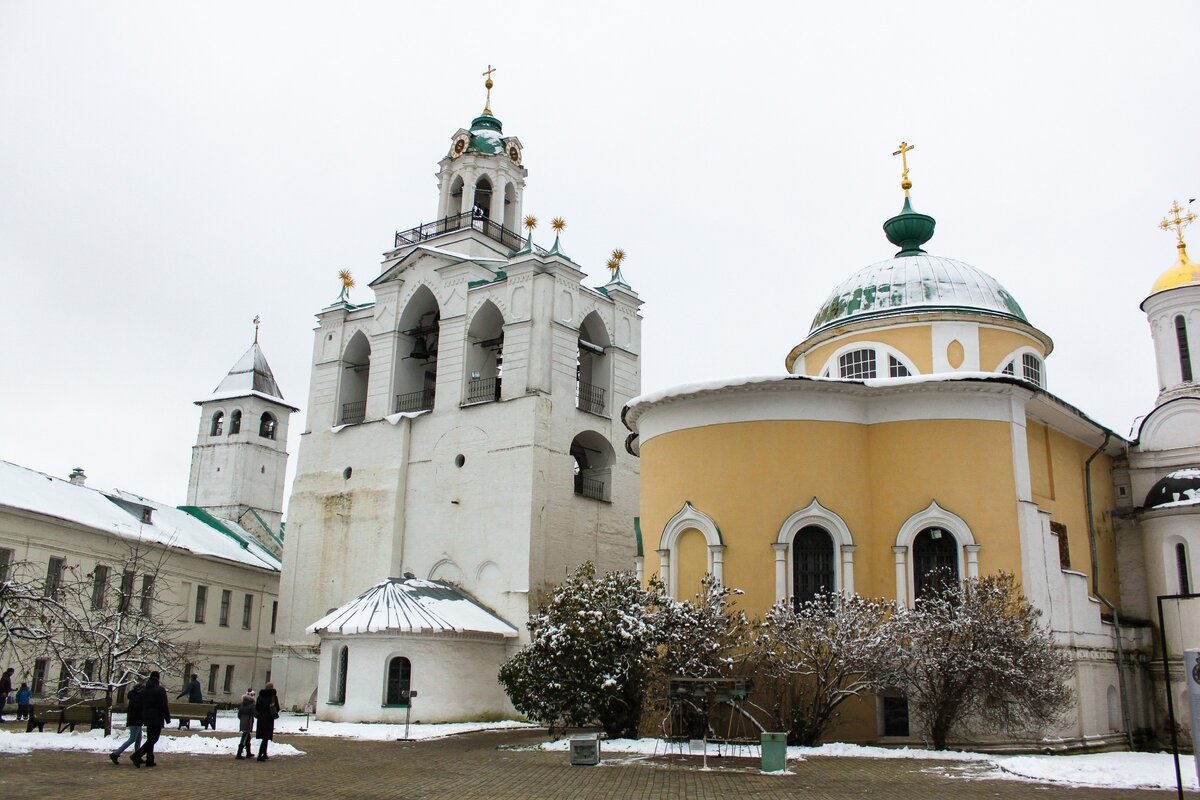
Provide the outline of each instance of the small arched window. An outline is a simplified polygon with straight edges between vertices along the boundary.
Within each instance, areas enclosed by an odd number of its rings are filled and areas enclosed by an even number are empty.
[[[958,544],[953,534],[943,528],[932,527],[922,530],[913,540],[913,555],[914,597],[919,600],[944,588],[952,581],[957,582],[959,578],[958,551]]]
[[[260,424],[259,433],[260,437],[266,438],[274,440],[276,438],[277,420],[268,412],[264,412],[260,419]]]
[[[828,593],[834,590],[834,550],[832,536],[822,527],[810,525],[802,528],[794,537],[792,546],[793,576],[793,605],[797,608],[803,603],[813,599],[818,593]]]
[[[217,411],[212,418],[210,430],[210,435],[215,436],[219,436],[223,435],[224,419],[224,412],[221,411]]]
[[[409,659],[405,657],[392,657],[388,663],[385,705],[392,706],[409,706],[409,693],[411,677],[411,664]]]
[[[1022,356],[1022,369],[1023,377],[1028,381],[1039,387],[1043,386],[1042,366],[1042,362],[1036,355],[1029,353],[1024,353]]]
[[[1182,382],[1190,382],[1194,379],[1187,335],[1186,319],[1181,315],[1174,317],[1174,322],[1181,368]]]
[[[1178,581],[1178,590],[1180,594],[1190,594],[1191,592],[1187,553],[1186,545],[1178,542],[1175,546],[1175,552],[1176,566]]]
[[[335,653],[329,703],[345,703],[348,669],[348,646],[343,646]]]
[[[237,434],[240,432],[242,416],[242,412],[239,410],[234,410],[230,416],[230,429],[229,431],[230,435]]]
[[[876,351],[872,349],[859,349],[842,354],[838,359],[839,377],[846,379],[871,379],[877,377],[877,370]]]

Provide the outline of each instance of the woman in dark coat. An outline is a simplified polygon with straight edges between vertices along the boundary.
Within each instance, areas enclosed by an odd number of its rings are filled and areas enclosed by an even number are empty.
[[[255,715],[257,719],[257,731],[256,736],[260,741],[257,761],[268,761],[267,751],[268,743],[273,737],[274,721],[279,715],[279,705],[273,683],[267,683],[258,696],[255,706]]]
[[[252,688],[248,688],[237,710],[241,735],[236,758],[241,759],[248,757],[252,754],[251,740],[253,735],[256,716],[256,702],[255,693]],[[244,748],[245,756],[242,755]]]

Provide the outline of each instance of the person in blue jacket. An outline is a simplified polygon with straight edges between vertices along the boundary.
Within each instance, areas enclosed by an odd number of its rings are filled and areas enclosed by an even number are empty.
[[[16,693],[17,713],[17,720],[29,719],[30,714],[30,710],[32,692],[27,683],[22,682],[19,689]]]

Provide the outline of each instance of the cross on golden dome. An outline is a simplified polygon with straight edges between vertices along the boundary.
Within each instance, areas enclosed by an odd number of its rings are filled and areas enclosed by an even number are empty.
[[[487,70],[482,75],[486,77],[485,86],[487,93],[483,114],[489,116],[491,115],[490,104],[490,92],[494,84],[490,76],[496,71],[489,63]]]
[[[1164,230],[1169,231],[1174,227],[1177,238],[1177,245],[1181,250],[1185,246],[1183,234],[1183,228],[1189,225],[1197,219],[1197,214],[1190,212],[1181,214],[1184,210],[1177,201],[1174,201],[1168,213],[1173,216],[1163,217],[1158,226]]]
[[[892,154],[895,155],[900,155],[902,159],[902,176],[901,187],[905,192],[907,198],[909,195],[909,191],[912,185],[911,181],[908,178],[907,153],[916,147],[904,141],[899,144],[899,149]]]

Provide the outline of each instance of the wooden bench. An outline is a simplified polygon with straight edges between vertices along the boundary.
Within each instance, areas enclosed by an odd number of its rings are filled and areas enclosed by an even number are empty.
[[[74,732],[76,725],[85,724],[92,729],[105,726],[108,711],[101,705],[79,704],[72,706],[53,706],[40,708],[36,706],[31,706],[26,732],[32,732],[35,728],[40,732],[44,732],[44,727],[48,723],[57,725],[57,732],[62,733],[65,729]]]
[[[203,729],[210,729],[215,730],[217,705],[208,703],[186,703],[170,702],[169,708],[172,719],[178,721],[179,728],[190,728],[190,722],[194,720],[200,722]]]

